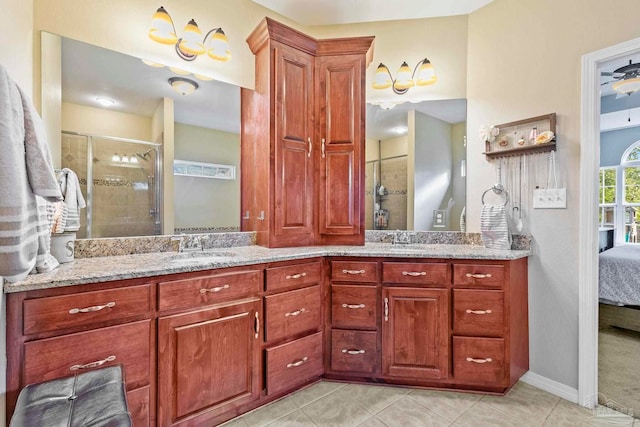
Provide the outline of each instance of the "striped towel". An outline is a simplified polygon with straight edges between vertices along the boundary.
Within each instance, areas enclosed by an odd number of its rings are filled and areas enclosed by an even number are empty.
[[[486,248],[495,249],[502,249],[511,250],[511,235],[508,228],[508,224],[507,211],[505,205],[489,205],[485,204],[482,208],[480,220],[480,230],[483,243]]]
[[[63,225],[64,231],[77,231],[80,227],[80,210],[86,207],[86,203],[82,194],[78,178],[75,172],[67,168],[63,168],[57,175],[57,179],[64,198],[64,203],[66,207],[66,218],[63,219]]]
[[[4,67],[0,65],[0,275],[7,281],[12,282],[22,280],[37,266],[45,270],[52,268],[48,258],[50,239],[47,226],[46,207],[39,209],[36,195],[52,202],[62,199],[59,187],[56,180],[42,122],[30,101],[10,77]]]

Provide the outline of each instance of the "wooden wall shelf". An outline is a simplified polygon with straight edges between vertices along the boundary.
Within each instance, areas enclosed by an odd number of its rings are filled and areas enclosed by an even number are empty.
[[[508,123],[501,124],[496,126],[500,131],[493,142],[488,143],[484,154],[488,160],[499,158],[556,151],[556,114],[552,113],[547,115],[538,116]],[[553,131],[554,137],[551,141],[541,144],[533,144],[527,140],[531,131],[535,127],[539,134],[545,131]],[[521,146],[517,144],[518,139],[525,138],[526,142]],[[500,141],[506,141],[507,145],[503,147],[500,145]]]

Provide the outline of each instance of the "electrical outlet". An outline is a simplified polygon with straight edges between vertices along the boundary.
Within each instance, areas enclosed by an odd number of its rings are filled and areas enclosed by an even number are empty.
[[[538,189],[533,191],[533,209],[562,209],[566,208],[566,188],[562,188],[558,189]]]

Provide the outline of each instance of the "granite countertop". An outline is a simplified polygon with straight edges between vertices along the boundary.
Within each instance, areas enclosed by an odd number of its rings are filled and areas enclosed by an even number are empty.
[[[394,245],[387,243],[367,243],[363,246],[323,246],[271,249],[259,246],[241,246],[206,250],[202,252],[163,252],[75,259],[73,262],[61,265],[50,273],[35,274],[20,282],[4,284],[4,292],[8,293],[92,283],[196,271],[324,256],[389,257],[418,258],[512,260],[530,256],[531,250],[503,250],[487,249],[482,246],[458,244],[424,244]]]

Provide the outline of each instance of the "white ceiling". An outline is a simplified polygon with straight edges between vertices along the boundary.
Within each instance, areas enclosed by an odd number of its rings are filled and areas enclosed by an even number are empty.
[[[327,25],[390,20],[398,20],[463,15],[470,13],[492,2],[494,0],[252,0],[255,2],[303,25]]]
[[[108,109],[150,117],[163,97],[174,98],[175,122],[236,133],[240,132],[240,87],[216,81],[201,81],[192,76],[184,76],[197,82],[200,88],[189,96],[183,96],[174,91],[168,82],[168,78],[178,76],[166,67],[162,68],[149,67],[138,58],[62,37],[62,101],[102,108],[96,101],[95,97],[105,97],[113,100],[117,103]]]

